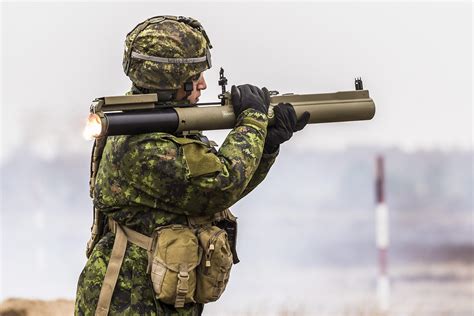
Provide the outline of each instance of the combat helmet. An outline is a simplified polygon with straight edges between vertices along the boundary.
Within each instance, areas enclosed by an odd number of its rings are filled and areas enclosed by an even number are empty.
[[[184,87],[185,91],[192,91],[192,80],[197,80],[201,72],[211,67],[211,59],[210,50],[212,46],[204,29],[198,21],[192,18],[179,16],[157,16],[148,19],[138,25],[126,36],[123,63],[124,72],[132,81],[134,87],[143,92],[158,92],[161,98],[172,98],[179,88]]]

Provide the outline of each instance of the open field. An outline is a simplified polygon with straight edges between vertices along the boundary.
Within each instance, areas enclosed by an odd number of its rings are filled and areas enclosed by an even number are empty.
[[[375,281],[373,269],[347,267],[331,268],[302,268],[292,274],[288,271],[270,268],[257,274],[240,273],[244,271],[235,271],[234,277],[243,276],[244,280],[238,283],[249,285],[249,291],[234,288],[231,281],[229,288],[220,301],[206,306],[204,315],[246,316],[379,316],[472,316],[474,312],[474,269],[472,261],[460,260],[430,263],[398,264],[391,268],[392,279],[391,308],[388,314],[378,312],[375,297]],[[6,300],[0,306],[0,316],[39,316],[72,315],[73,302],[65,300],[47,301],[21,300]],[[280,274],[286,274],[285,278],[273,278],[272,282],[268,284],[268,274]],[[263,279],[265,284],[260,283]]]

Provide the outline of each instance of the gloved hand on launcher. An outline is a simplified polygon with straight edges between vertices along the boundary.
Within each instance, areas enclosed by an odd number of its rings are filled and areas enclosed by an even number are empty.
[[[289,140],[293,135],[293,133],[302,130],[306,126],[310,118],[310,112],[304,112],[298,120],[293,106],[289,103],[280,103],[273,108],[275,121],[273,126],[268,127],[264,148],[264,153],[269,154],[273,153],[279,149],[279,145]]]

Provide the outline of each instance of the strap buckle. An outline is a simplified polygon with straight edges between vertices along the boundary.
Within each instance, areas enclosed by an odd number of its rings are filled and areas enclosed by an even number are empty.
[[[178,274],[178,282],[177,286],[176,293],[175,307],[180,308],[180,307],[184,307],[186,296],[189,290],[189,286],[188,282],[189,278],[189,274],[188,271],[184,270],[180,270]],[[185,268],[185,265],[184,267],[180,267],[181,269]]]

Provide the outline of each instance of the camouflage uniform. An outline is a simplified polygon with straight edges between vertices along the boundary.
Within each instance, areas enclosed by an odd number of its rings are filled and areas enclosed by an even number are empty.
[[[156,227],[173,223],[186,224],[186,215],[199,215],[216,213],[229,207],[256,187],[265,177],[278,154],[262,154],[266,134],[267,116],[249,108],[241,114],[234,129],[230,133],[216,155],[212,152],[208,145],[196,140],[191,145],[202,150],[203,161],[214,161],[212,169],[201,171],[196,171],[189,167],[179,138],[173,135],[161,133],[144,134],[135,136],[121,136],[109,137],[97,176],[95,205],[105,214],[119,223],[149,236]],[[183,308],[176,308],[156,301],[147,268],[147,251],[129,242],[111,303],[110,314],[143,315],[199,315],[203,305],[190,303]],[[94,314],[115,236],[109,232],[99,241],[80,276],[77,292],[75,311],[76,315],[90,315]]]

